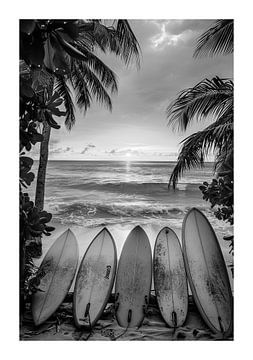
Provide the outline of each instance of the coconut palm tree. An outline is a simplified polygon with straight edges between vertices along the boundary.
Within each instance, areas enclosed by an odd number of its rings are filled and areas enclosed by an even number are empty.
[[[75,123],[74,102],[86,112],[91,105],[93,99],[105,105],[109,110],[113,109],[109,93],[117,93],[117,85],[116,74],[95,55],[95,51],[99,50],[105,53],[110,52],[121,58],[127,66],[134,59],[138,68],[140,64],[140,48],[137,40],[127,20],[115,20],[108,26],[100,20],[92,20],[88,21],[80,20],[42,20],[36,21],[24,20],[21,27],[21,56],[34,70],[37,76],[36,81],[41,77],[41,72],[48,73],[48,83],[45,87],[45,103],[49,103],[51,97],[62,99],[65,110],[65,125],[70,130]],[[44,197],[46,170],[48,157],[48,148],[51,126],[59,128],[51,114],[47,112],[42,131],[44,138],[41,144],[40,153],[40,161],[38,171],[35,204],[41,210],[44,205]],[[63,116],[62,112],[57,111],[54,115]],[[53,86],[47,86],[53,82]]]
[[[212,117],[213,123],[203,130],[193,134],[182,141],[182,146],[177,161],[177,163],[170,177],[169,186],[172,184],[174,188],[185,170],[197,167],[202,167],[207,156],[212,152],[215,154],[215,170],[219,170],[225,162],[233,156],[233,81],[228,79],[222,79],[217,76],[210,80],[205,79],[193,87],[182,91],[179,95],[167,108],[167,117],[169,120],[169,124],[182,130],[186,130],[189,124],[195,120],[201,120]],[[233,52],[233,20],[218,20],[215,25],[206,31],[198,40],[197,47],[194,54],[195,57],[206,55],[215,55],[219,53],[227,54]]]
[[[226,20],[217,20],[211,28],[210,28],[199,37],[196,48],[194,53],[194,57],[207,56],[213,56],[221,54],[225,55],[233,53],[234,45],[233,33],[233,29],[234,25],[233,20],[230,19]]]

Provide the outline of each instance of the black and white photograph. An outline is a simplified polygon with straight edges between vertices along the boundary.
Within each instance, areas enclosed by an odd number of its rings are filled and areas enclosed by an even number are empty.
[[[170,11],[164,12],[164,18],[89,18],[89,13],[78,11],[80,18],[19,18],[19,213],[19,341],[218,341],[234,341],[234,179],[234,19],[228,17],[184,18],[170,19]]]

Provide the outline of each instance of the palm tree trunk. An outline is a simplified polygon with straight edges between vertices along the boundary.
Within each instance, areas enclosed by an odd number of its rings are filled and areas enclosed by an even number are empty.
[[[20,282],[18,283],[20,284],[19,291],[20,289],[19,307],[20,325],[21,325],[25,308],[25,294],[24,290],[25,280],[25,249],[24,242],[23,233],[20,234],[19,253],[20,258],[19,269],[19,278]],[[21,220],[20,223],[20,232],[22,228],[22,227]]]
[[[35,197],[35,205],[39,210],[43,210],[44,206],[45,183],[46,177],[46,173],[48,158],[48,154],[49,142],[51,130],[51,126],[45,121],[43,123],[43,132],[42,130],[43,140],[40,146],[40,155],[39,166],[37,176],[36,194]]]

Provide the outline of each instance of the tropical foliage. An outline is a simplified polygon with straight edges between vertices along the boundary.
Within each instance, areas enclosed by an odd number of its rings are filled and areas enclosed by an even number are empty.
[[[121,58],[128,65],[133,59],[139,68],[140,62],[140,50],[138,42],[127,20],[115,20],[108,23],[98,20],[22,20],[21,25],[21,57],[31,68],[36,70],[37,79],[49,79],[54,83],[48,97],[59,95],[62,99],[65,112],[65,125],[70,130],[75,122],[74,104],[86,112],[93,100],[105,105],[109,110],[113,109],[110,94],[117,92],[117,81],[115,73],[101,61],[95,53],[99,51],[105,53],[110,52]],[[38,208],[43,209],[44,203],[44,193],[48,151],[48,144],[50,136],[50,127],[44,122],[43,127],[44,139],[41,146],[39,167],[38,172],[35,204]]]
[[[233,149],[233,82],[228,79],[222,79],[216,77],[210,80],[205,79],[192,88],[182,91],[178,98],[167,108],[167,115],[169,119],[169,124],[176,126],[185,131],[192,120],[200,120],[211,117],[213,120],[212,124],[207,127],[203,130],[195,133],[183,140],[181,150],[175,167],[171,175],[169,184],[173,184],[174,189],[180,177],[186,169],[203,166],[206,158],[213,151],[216,155],[215,167],[217,168],[223,164],[227,157],[232,155]]]
[[[34,89],[32,85],[32,77],[29,69],[24,62],[20,62],[20,111],[19,115],[20,127],[20,202],[19,206],[20,210],[20,288],[21,296],[20,300],[21,310],[27,297],[30,293],[30,280],[34,267],[32,257],[37,256],[41,254],[41,246],[33,238],[43,234],[48,235],[55,229],[47,225],[51,219],[52,215],[35,207],[29,196],[25,191],[31,184],[35,177],[34,173],[31,171],[33,163],[32,158],[26,155],[37,142],[41,142],[43,138],[39,131],[39,125],[42,121],[44,115],[48,113],[47,119],[50,121],[51,117],[50,113],[54,110],[51,103],[47,106],[43,100],[43,92],[41,88]]]
[[[228,19],[224,20],[217,20],[214,25],[201,35],[198,40],[196,48],[194,53],[194,57],[207,56],[212,56],[222,54],[229,54],[233,53],[234,48],[234,44],[233,31],[234,24],[232,19]]]
[[[233,81],[229,79],[223,79],[217,76],[210,80],[205,79],[193,87],[182,91],[176,99],[167,107],[167,117],[169,120],[169,124],[182,130],[186,130],[189,124],[193,121],[199,121],[205,119],[212,119],[212,123],[201,131],[192,134],[182,141],[182,146],[177,161],[177,163],[170,177],[169,184],[175,188],[178,181],[185,171],[195,167],[202,167],[209,154],[214,154],[215,158],[214,169],[216,173],[216,178],[211,183],[205,182],[200,187],[204,200],[210,201],[212,209],[215,207],[215,216],[220,220],[226,221],[233,225],[233,131]],[[202,35],[198,40],[196,49],[194,53],[194,57],[207,56],[212,56],[220,54],[226,55],[233,52],[233,20],[217,20],[215,24]],[[233,236],[224,239],[230,241],[231,251],[233,251]]]
[[[90,107],[92,98],[106,105],[110,110],[112,107],[111,101],[108,91],[112,93],[117,91],[117,86],[116,77],[113,71],[109,68],[95,55],[95,51],[99,49],[104,53],[111,52],[118,56],[128,65],[131,60],[135,59],[139,67],[140,62],[139,55],[140,50],[138,42],[127,21],[123,20],[112,21],[111,26],[107,26],[100,20],[22,20],[20,24],[20,56],[32,69],[36,69],[38,77],[44,77],[44,75],[53,75],[56,82],[55,88],[63,99],[66,112],[65,124],[70,129],[73,125],[75,120],[74,109],[74,105],[70,88],[73,88],[77,105],[86,111]]]
[[[108,109],[112,109],[110,94],[117,92],[117,79],[113,71],[102,62],[96,54],[96,51],[111,52],[120,57],[127,65],[133,60],[140,66],[140,50],[138,42],[127,20],[116,20],[107,25],[102,20],[20,20],[20,27],[20,274],[21,308],[26,296],[37,289],[41,273],[36,275],[32,257],[39,254],[41,250],[34,238],[39,238],[43,235],[49,235],[55,229],[48,224],[53,216],[44,210],[44,191],[49,139],[51,127],[59,130],[60,126],[55,119],[64,116],[66,128],[71,129],[75,122],[75,104],[86,113],[93,100],[105,105]],[[27,154],[37,142],[41,143],[41,158],[37,180],[37,192],[35,206],[24,189],[31,184],[35,177],[32,171],[33,160]],[[30,246],[33,240],[35,246]]]

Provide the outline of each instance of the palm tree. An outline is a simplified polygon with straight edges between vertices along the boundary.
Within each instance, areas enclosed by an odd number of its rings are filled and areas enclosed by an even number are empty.
[[[52,96],[62,98],[65,109],[65,125],[70,130],[75,122],[73,94],[77,105],[86,112],[91,105],[93,99],[105,105],[108,109],[112,110],[111,98],[108,92],[113,93],[117,92],[117,84],[116,75],[95,54],[96,48],[105,53],[110,52],[118,56],[128,65],[132,60],[136,60],[137,68],[140,64],[140,48],[137,40],[127,20],[116,20],[108,27],[100,20],[82,21],[70,20],[60,20],[34,21],[26,20],[21,25],[21,53],[24,59],[30,66],[35,67],[35,72],[41,76],[41,72],[48,73],[48,79],[51,84],[53,79],[53,87],[45,86],[45,95],[48,102]],[[48,148],[51,126],[58,127],[53,118],[47,114],[43,126],[43,132],[44,139],[41,144],[40,153],[40,161],[38,171],[35,205],[41,210],[44,205],[44,195],[46,171],[48,156]],[[60,117],[63,113],[58,113]]]
[[[189,124],[194,120],[201,120],[212,117],[213,123],[203,130],[195,133],[183,140],[182,144],[176,165],[170,177],[169,186],[172,184],[174,188],[185,170],[197,167],[202,167],[207,156],[212,152],[215,154],[215,170],[219,171],[227,160],[231,161],[233,154],[233,81],[228,79],[222,79],[217,76],[210,80],[205,79],[193,87],[182,91],[176,99],[167,107],[167,117],[169,120],[169,124],[182,130],[186,130]],[[219,53],[227,54],[233,52],[233,20],[217,20],[215,25],[206,31],[198,40],[197,47],[194,54],[195,57],[206,55],[215,55]]]
[[[216,55],[221,54],[225,55],[233,53],[234,46],[233,31],[234,23],[233,25],[233,20],[229,19],[227,20],[217,20],[214,25],[201,35],[198,40],[196,49],[194,53],[194,57],[207,56],[212,56]]]

